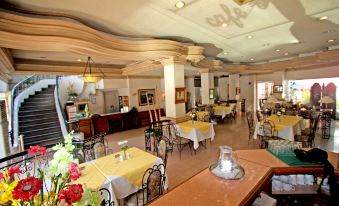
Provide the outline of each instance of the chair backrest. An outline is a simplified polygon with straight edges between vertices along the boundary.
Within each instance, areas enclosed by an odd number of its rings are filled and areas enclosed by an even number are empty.
[[[93,149],[93,155],[95,159],[97,159],[101,157],[106,156],[106,149],[104,143],[98,142],[94,144]]]
[[[157,147],[157,156],[162,159],[165,166],[166,168],[168,154],[167,145],[166,141],[163,139],[159,141]]]
[[[158,165],[154,165],[151,169],[150,167],[144,174],[143,179],[143,188],[145,192],[143,194],[143,203],[144,205],[154,200],[162,195],[164,190],[165,180],[165,167],[162,163]]]
[[[256,111],[257,121],[262,121],[264,118],[263,113],[262,115],[261,111]]]
[[[269,120],[265,120],[265,121],[261,123],[261,128],[260,128],[262,132],[263,136],[268,137],[273,137],[274,135],[275,127],[274,122],[273,122]]]
[[[246,116],[249,129],[252,129],[250,128],[254,127],[254,123],[253,116],[252,112],[248,111],[247,113],[246,111]]]
[[[320,113],[315,119],[313,122],[311,134],[312,136],[316,136],[315,135],[317,128],[320,117]]]

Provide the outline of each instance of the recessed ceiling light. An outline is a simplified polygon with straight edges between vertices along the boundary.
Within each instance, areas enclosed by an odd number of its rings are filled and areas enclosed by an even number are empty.
[[[220,26],[225,27],[229,25],[225,23],[224,23]]]
[[[227,52],[222,53],[225,55],[226,55],[229,53]]]
[[[285,57],[286,56],[290,54],[287,52],[284,53]]]
[[[81,59],[77,59],[78,63],[79,62],[83,61]]]
[[[185,6],[185,2],[181,1],[180,1],[176,3],[175,6],[177,8],[183,8]]]
[[[294,44],[298,44],[302,43],[298,40],[296,40],[291,42]]]
[[[254,61],[254,59],[252,58],[249,60]]]
[[[248,35],[247,37],[248,39],[252,39],[254,37],[252,35]]]
[[[334,39],[331,39],[327,41],[329,43],[334,42]]]
[[[328,16],[323,16],[318,19],[322,21],[323,20],[329,19],[328,18]]]
[[[278,52],[282,51],[279,49],[274,50],[277,52]]]

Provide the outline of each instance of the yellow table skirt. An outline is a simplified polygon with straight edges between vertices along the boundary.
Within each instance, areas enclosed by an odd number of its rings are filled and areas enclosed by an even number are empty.
[[[224,110],[228,112],[232,111],[233,107],[231,106],[215,106],[214,109],[216,112],[219,111]]]
[[[115,159],[115,155],[119,153],[122,154],[122,152],[118,152],[98,159],[94,162],[95,166],[106,176],[121,176],[133,185],[137,186],[141,186],[143,176],[146,170],[151,167],[156,163],[157,157],[134,147],[127,150],[131,157],[130,159],[119,162]]]
[[[197,111],[196,113],[198,120],[203,120],[204,116],[208,115],[208,112],[206,111]],[[191,112],[189,112],[185,114],[187,115],[185,116],[189,116],[190,118]]]
[[[200,130],[201,133],[207,133],[210,127],[210,123],[198,121],[194,121],[194,124],[192,124],[192,121],[188,121],[184,122],[177,124],[185,134],[189,134],[194,128]]]

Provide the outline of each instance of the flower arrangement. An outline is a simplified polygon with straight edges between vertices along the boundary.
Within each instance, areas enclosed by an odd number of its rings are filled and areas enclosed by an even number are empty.
[[[194,110],[193,108],[190,114],[190,118],[191,117],[192,124],[194,124],[194,120],[195,120],[197,116],[195,108]]]
[[[58,144],[52,148],[55,152],[51,161],[43,168],[43,159],[46,158],[47,150],[45,147],[37,146],[31,146],[28,151],[29,154],[34,156],[33,162],[34,166],[38,165],[37,170],[28,171],[28,169],[23,166],[11,166],[0,173],[0,205],[26,206],[59,205],[71,206],[72,205],[79,205],[78,202],[86,203],[88,205],[100,205],[99,194],[94,193],[85,186],[85,190],[81,184],[72,184],[71,182],[76,180],[82,175],[78,164],[78,160],[73,158],[72,153],[74,149],[74,145],[72,145],[72,138],[71,133],[64,137],[64,138],[64,144]]]
[[[122,141],[119,141],[118,144],[120,147],[121,151],[123,151],[123,159],[125,159],[126,161],[127,157],[126,152],[128,148],[128,141],[126,140]]]

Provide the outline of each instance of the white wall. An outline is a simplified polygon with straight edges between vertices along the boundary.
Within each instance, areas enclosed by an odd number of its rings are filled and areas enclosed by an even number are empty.
[[[229,77],[220,77],[219,80],[219,99],[224,101],[227,100],[228,91],[227,90],[227,84],[229,84]]]
[[[105,113],[109,113],[111,108],[109,107],[112,105],[116,106],[115,107],[115,108],[119,109],[118,95],[118,91],[116,90],[112,90],[114,91],[104,91],[105,108]]]
[[[245,105],[246,103],[246,108],[249,108],[253,110],[254,89],[254,80],[252,75],[248,75],[244,76],[241,76],[239,80],[240,80],[240,100],[245,99],[246,99]]]
[[[160,104],[159,106],[162,107],[163,103],[163,99],[161,96],[164,91],[160,89],[162,88],[161,83],[161,79],[146,79],[148,78],[142,79],[138,79],[132,78],[134,79],[129,79],[128,82],[129,90],[123,90],[119,91],[119,95],[124,92],[124,93],[129,92],[130,99],[129,97],[130,104],[130,108],[134,106],[138,108],[139,111],[147,111],[149,107],[145,106],[139,106],[138,94],[138,90],[141,89],[155,89],[157,88]],[[156,107],[157,109],[159,103],[156,99]]]
[[[6,92],[8,89],[8,84],[5,82],[1,80],[0,81],[0,92]]]
[[[190,78],[185,79],[185,86],[187,90],[190,94],[190,95],[189,98],[190,96],[189,102],[192,104],[188,106],[191,107],[195,107],[195,94],[196,96],[195,92],[194,83],[194,78],[192,77]]]

